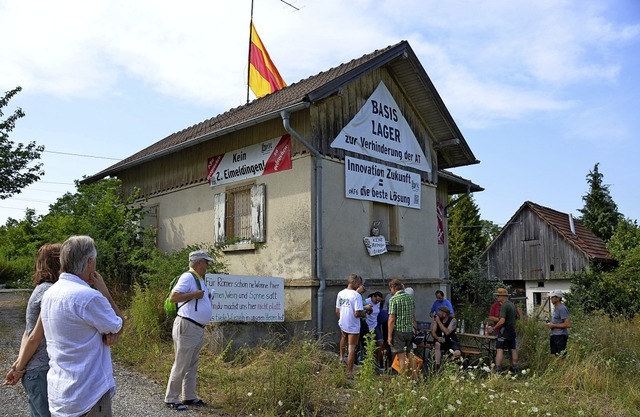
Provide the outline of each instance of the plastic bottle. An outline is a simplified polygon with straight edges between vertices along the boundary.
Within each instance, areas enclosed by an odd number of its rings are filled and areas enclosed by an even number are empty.
[[[484,332],[484,336],[488,336],[489,335],[488,326],[489,328],[488,321],[485,325]]]
[[[461,322],[460,334],[461,333],[465,333],[465,324],[463,319]]]
[[[485,329],[484,322],[481,322],[479,333],[479,335],[484,335],[485,333]]]

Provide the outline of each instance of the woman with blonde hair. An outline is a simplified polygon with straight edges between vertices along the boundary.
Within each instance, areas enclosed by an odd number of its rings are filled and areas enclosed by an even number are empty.
[[[32,417],[47,417],[51,415],[49,410],[47,392],[47,381],[46,377],[49,367],[49,362],[43,328],[40,319],[40,307],[43,294],[58,280],[60,269],[60,257],[61,243],[46,243],[38,251],[33,279],[35,287],[28,302],[26,313],[26,327],[23,335],[18,358],[7,375],[3,385],[15,385],[20,378],[28,396],[29,408]]]

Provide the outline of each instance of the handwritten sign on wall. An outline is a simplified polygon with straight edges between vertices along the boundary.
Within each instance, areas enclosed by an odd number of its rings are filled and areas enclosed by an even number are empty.
[[[205,274],[205,282],[208,288],[214,291],[214,298],[212,302],[213,310],[212,322],[232,321],[251,322],[284,322],[284,279],[276,277],[246,276],[215,274]]]

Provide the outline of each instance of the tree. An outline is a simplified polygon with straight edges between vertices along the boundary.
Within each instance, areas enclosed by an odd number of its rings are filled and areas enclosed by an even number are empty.
[[[616,229],[607,243],[607,248],[614,258],[619,261],[624,261],[629,252],[639,247],[640,247],[640,228],[636,220],[621,217],[616,228]]]
[[[49,242],[62,242],[72,235],[90,235],[95,241],[99,255],[97,259],[99,270],[110,284],[117,284],[120,289],[129,289],[138,278],[144,267],[143,262],[148,256],[147,250],[144,246],[141,231],[139,226],[143,211],[135,202],[136,194],[124,200],[120,181],[116,179],[106,179],[87,185],[77,185],[77,192],[67,193],[50,206],[49,213],[42,216],[36,216],[34,210],[27,210],[26,218],[18,222],[13,219],[0,229],[0,255],[9,260],[29,257],[31,268],[38,248],[43,244]],[[21,277],[8,277],[14,280]]]
[[[30,165],[33,161],[41,159],[39,158],[45,146],[36,146],[35,142],[31,142],[26,145],[19,143],[15,146],[14,142],[9,140],[9,133],[15,128],[15,124],[17,120],[25,115],[21,108],[17,108],[12,115],[8,116],[6,120],[1,119],[4,114],[1,110],[7,106],[10,99],[21,90],[21,87],[17,87],[10,91],[6,92],[4,97],[0,98],[0,199],[5,199],[20,193],[22,189],[35,182],[44,174],[41,163]]]
[[[482,228],[482,232],[487,242],[487,244],[493,241],[497,235],[501,232],[502,228],[494,222],[487,220],[481,220]]]
[[[603,175],[599,171],[599,163],[596,163],[593,170],[586,177],[590,188],[588,193],[582,197],[584,203],[584,207],[577,210],[582,213],[581,222],[597,236],[606,242],[610,239],[613,233],[616,228],[621,215],[618,211],[617,206],[610,194],[608,185],[603,184]]]
[[[478,207],[471,195],[460,196],[456,199],[450,198],[449,202],[450,206],[448,216],[449,265],[449,270],[452,281],[452,290],[457,297],[470,301],[474,301],[473,287],[472,283],[473,279],[471,272],[478,264],[480,255],[488,245],[490,233],[486,229],[487,224],[481,221]]]

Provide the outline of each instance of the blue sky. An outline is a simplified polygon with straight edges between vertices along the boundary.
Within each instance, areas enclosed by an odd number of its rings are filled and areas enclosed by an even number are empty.
[[[377,49],[408,40],[481,164],[452,170],[487,189],[474,195],[483,217],[502,226],[526,200],[577,215],[587,189],[586,176],[597,162],[620,212],[631,219],[640,219],[640,198],[637,191],[640,118],[640,3],[636,0],[533,0],[529,1],[495,0],[442,2],[438,0],[353,1],[325,0],[293,0],[298,12],[278,0],[255,0],[254,24],[285,81],[293,83]],[[15,142],[35,141],[45,146],[43,179],[12,198],[0,201],[0,225],[9,218],[22,219],[27,206],[42,215],[62,193],[74,190],[73,181],[97,172],[168,135],[245,103],[250,0],[173,2],[161,0],[24,1],[0,0],[0,92],[22,86],[22,90],[5,110],[5,117],[19,105],[26,113],[9,138]]]

